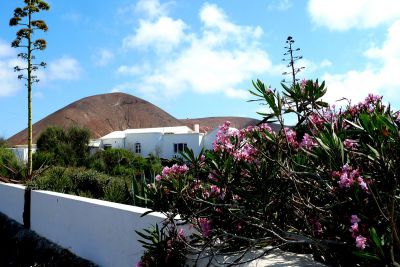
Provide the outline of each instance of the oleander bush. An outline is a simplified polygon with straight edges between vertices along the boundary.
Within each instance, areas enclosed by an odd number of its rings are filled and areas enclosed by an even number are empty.
[[[283,92],[273,91],[257,79],[252,94],[267,107],[264,123],[239,130],[231,128],[228,122],[221,126],[214,143],[214,149],[196,156],[188,149],[184,155],[187,164],[165,167],[154,183],[148,185],[147,194],[151,200],[151,210],[165,213],[172,225],[177,214],[196,230],[185,242],[192,252],[211,251],[216,255],[235,252],[244,254],[251,249],[269,251],[276,248],[313,254],[315,259],[333,266],[399,266],[400,258],[400,113],[382,102],[382,96],[368,95],[363,102],[356,104],[349,102],[341,108],[336,108],[321,100],[327,91],[324,82],[305,80],[290,87],[283,84]],[[286,115],[297,117],[294,127],[285,127]],[[275,132],[267,125],[271,122],[279,123],[281,129]],[[140,266],[156,266],[146,261],[141,261]],[[240,259],[226,264],[240,264]]]

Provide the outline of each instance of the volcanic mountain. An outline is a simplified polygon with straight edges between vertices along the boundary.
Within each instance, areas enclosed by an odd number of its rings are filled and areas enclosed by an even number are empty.
[[[110,93],[91,96],[78,100],[51,114],[34,124],[32,129],[33,135],[33,143],[35,143],[40,134],[49,126],[58,126],[66,128],[73,126],[85,127],[91,131],[92,138],[98,138],[107,134],[113,131],[137,128],[141,128],[162,127],[186,125],[192,128],[194,124],[200,124],[201,131],[205,131],[216,127],[227,120],[231,121],[233,127],[240,128],[256,124],[260,121],[251,118],[233,117],[216,117],[179,120],[158,107],[149,102],[134,96],[123,93]],[[18,133],[8,139],[8,144],[13,146],[27,143],[26,129]]]

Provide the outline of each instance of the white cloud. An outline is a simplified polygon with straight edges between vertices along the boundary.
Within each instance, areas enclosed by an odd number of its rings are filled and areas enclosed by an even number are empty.
[[[18,90],[22,88],[22,84],[18,81],[18,73],[14,71],[14,67],[21,64],[21,61],[16,59],[16,50],[11,48],[10,44],[4,42],[0,40],[0,97],[10,96],[15,94]]]
[[[272,11],[275,10],[284,11],[290,9],[293,5],[292,1],[290,0],[278,0],[274,1],[270,4],[269,4],[267,8]]]
[[[92,57],[95,63],[95,65],[100,66],[105,66],[111,61],[114,59],[114,54],[109,50],[105,49],[101,49],[98,51]]]
[[[119,67],[118,68],[116,72],[117,74],[126,75],[135,75],[142,74],[146,72],[151,70],[150,66],[146,64],[142,66],[135,65],[133,66],[129,66],[123,65]]]
[[[125,91],[134,88],[149,97],[156,95],[175,96],[187,90],[202,94],[222,93],[230,97],[245,98],[248,94],[246,88],[240,87],[243,82],[248,82],[255,77],[272,71],[273,67],[267,53],[261,49],[258,41],[262,34],[261,27],[242,26],[232,23],[221,9],[215,5],[205,3],[200,11],[199,15],[203,26],[199,34],[191,32],[181,36],[186,42],[179,45],[170,53],[166,53],[151,64],[144,74],[136,75],[139,81],[135,83],[125,83],[117,86],[113,89]],[[116,72],[137,74],[137,67],[121,66]],[[142,21],[140,28],[144,25]]]
[[[400,38],[400,19],[389,27],[386,39],[381,47],[373,46],[365,52],[365,56],[368,60],[364,70],[358,71],[354,69],[343,74],[334,74],[326,73],[323,77],[327,82],[328,88],[327,99],[331,100],[336,100],[342,97],[346,97],[352,99],[354,103],[360,101],[365,98],[368,93],[382,94],[387,101],[396,102],[400,101],[400,96],[397,89],[400,88],[400,80],[397,78],[400,67]]]
[[[308,11],[310,14],[313,22],[317,25],[326,27],[332,30],[347,30],[351,28],[368,28],[375,27],[381,24],[394,22],[393,21],[400,18],[400,2],[397,0],[354,0],[350,1],[346,0],[309,0],[308,5]]]
[[[169,7],[172,3],[173,2],[167,2],[169,3],[162,4],[157,0],[140,0],[135,6],[134,8],[136,12],[140,14],[144,14],[149,18],[154,18],[162,16],[167,15]]]
[[[145,49],[150,47],[154,47],[160,52],[167,52],[182,42],[185,36],[184,31],[187,25],[181,20],[175,20],[169,17],[161,17],[154,21],[140,20],[140,24],[138,29],[136,30],[135,34],[128,36],[123,39],[123,48],[140,48]]]
[[[71,57],[67,56],[63,56],[63,57],[48,63],[48,69],[45,73],[45,77],[50,80],[74,80],[79,79],[82,71],[82,68],[77,60]]]

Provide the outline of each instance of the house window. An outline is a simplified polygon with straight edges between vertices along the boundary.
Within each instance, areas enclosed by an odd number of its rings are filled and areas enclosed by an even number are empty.
[[[104,144],[104,150],[107,150],[112,148],[112,145],[110,144]]]
[[[174,143],[174,153],[176,154],[180,152],[181,152],[185,151],[183,150],[187,148],[187,144],[185,143]]]
[[[135,153],[140,154],[141,154],[141,143],[135,143]]]

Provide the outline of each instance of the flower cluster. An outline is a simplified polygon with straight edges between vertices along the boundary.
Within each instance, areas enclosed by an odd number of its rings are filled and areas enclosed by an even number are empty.
[[[358,147],[358,144],[356,140],[349,139],[345,139],[343,143],[343,144],[346,149],[353,150]]]
[[[286,137],[287,141],[292,148],[294,149],[298,148],[299,144],[298,145],[296,133],[294,130],[288,128],[284,128],[284,133]]]
[[[301,144],[300,142],[300,147],[305,149],[310,150],[315,147],[319,145],[318,144],[315,139],[315,138],[306,133],[305,133],[303,137]]]
[[[189,169],[185,164],[181,166],[177,164],[172,165],[174,166],[168,167],[164,167],[162,171],[162,174],[155,177],[156,181],[160,181],[162,179],[167,179],[173,177],[177,177],[177,176],[185,174]]]
[[[363,112],[371,113],[375,111],[381,101],[382,97],[378,95],[374,95],[370,93],[364,100],[364,101],[358,103],[357,105],[349,106],[347,111],[350,115],[355,116]]]
[[[272,133],[272,129],[266,124],[263,124],[259,126],[250,126],[244,129],[240,130],[230,128],[230,122],[228,121],[219,127],[213,146],[215,152],[226,152],[233,156],[237,161],[253,162],[256,160],[257,150],[251,143],[254,140],[250,137],[252,132],[259,131],[267,131]]]
[[[349,188],[355,184],[358,184],[364,192],[369,192],[368,186],[360,174],[358,169],[354,169],[354,170],[347,164],[345,164],[341,169],[341,171],[336,171],[332,173],[333,177],[339,178],[338,184],[341,189],[345,188]]]
[[[367,238],[359,234],[360,230],[359,229],[359,222],[362,220],[356,215],[352,215],[350,220],[351,224],[352,224],[350,228],[350,232],[352,232],[352,236],[355,240],[356,244],[356,247],[362,250],[366,248],[367,244]]]

